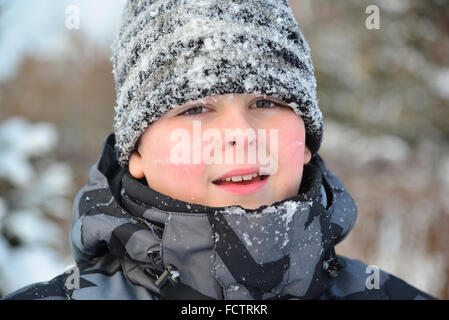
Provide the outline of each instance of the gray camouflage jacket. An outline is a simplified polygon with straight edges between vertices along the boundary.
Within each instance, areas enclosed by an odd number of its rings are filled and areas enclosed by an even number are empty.
[[[259,299],[434,299],[396,277],[381,270],[366,273],[368,266],[360,261],[336,255],[334,246],[344,239],[354,225],[357,215],[357,209],[354,201],[337,176],[327,169],[323,160],[316,154],[304,168],[302,183],[297,195],[271,205],[252,210],[238,206],[222,207],[208,207],[176,200],[150,189],[145,181],[133,179],[128,169],[119,166],[114,146],[116,137],[112,134],[106,138],[101,156],[89,172],[89,183],[76,194],[70,240],[76,266],[47,282],[35,283],[11,293],[6,299]]]

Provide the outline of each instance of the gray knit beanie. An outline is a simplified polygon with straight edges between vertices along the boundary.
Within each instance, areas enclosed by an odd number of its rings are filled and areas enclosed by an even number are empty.
[[[149,125],[169,110],[186,103],[209,96],[236,93],[264,94],[280,99],[289,104],[296,113],[303,118],[306,130],[306,144],[314,154],[318,151],[322,137],[322,115],[316,97],[316,82],[309,47],[286,0],[129,0],[125,8],[117,37],[112,46],[113,52],[112,62],[117,94],[114,123],[114,130],[119,163],[124,167],[128,165],[129,158],[140,136]]]

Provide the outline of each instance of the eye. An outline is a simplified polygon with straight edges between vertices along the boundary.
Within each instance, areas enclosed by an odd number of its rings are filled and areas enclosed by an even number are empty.
[[[258,107],[264,109],[269,109],[273,107],[281,107],[283,106],[279,103],[270,100],[262,99],[264,100],[259,100],[253,103],[256,107],[256,108]]]
[[[208,110],[209,108],[202,106],[195,106],[193,107],[192,107],[179,114],[178,115],[178,116],[183,115],[195,115],[203,113],[202,111],[204,110]]]

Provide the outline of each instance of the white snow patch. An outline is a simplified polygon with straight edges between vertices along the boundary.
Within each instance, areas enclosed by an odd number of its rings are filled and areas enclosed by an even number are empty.
[[[286,212],[282,215],[280,217],[285,223],[286,226],[288,226],[292,220],[293,219],[293,215],[297,212],[298,204],[297,202],[293,201],[288,201],[284,203],[284,207],[286,210]]]
[[[245,215],[246,213],[246,212],[243,208],[235,206],[231,206],[233,207],[228,207],[223,210],[223,213],[227,214],[236,215]]]
[[[249,235],[245,232],[241,235],[243,235],[244,240],[249,247],[252,247],[253,243],[252,242],[249,238]]]
[[[171,270],[173,271],[170,271],[171,276],[171,280],[172,278],[173,280],[179,277],[180,275],[179,271],[175,270]]]

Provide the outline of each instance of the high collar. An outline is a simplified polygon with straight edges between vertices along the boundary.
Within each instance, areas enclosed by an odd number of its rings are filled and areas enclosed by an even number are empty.
[[[114,146],[115,138],[113,133],[106,139],[101,157],[90,171],[89,184],[79,191],[75,201],[74,218],[71,232],[72,248],[76,261],[94,268],[105,267],[101,262],[106,256],[118,259],[128,280],[161,295],[167,294],[172,284],[181,292],[217,299],[261,299],[281,297],[314,298],[329,287],[339,266],[335,262],[334,245],[343,239],[353,226],[357,213],[354,201],[335,175],[328,170],[319,156],[315,155],[309,165],[304,166],[303,181],[297,195],[279,202],[252,210],[238,206],[220,207],[211,207],[192,204],[171,198],[148,187],[144,180],[136,180],[129,174],[129,170],[118,165]],[[158,286],[155,280],[164,271],[176,276],[168,285]],[[177,272],[168,272],[172,266]]]

